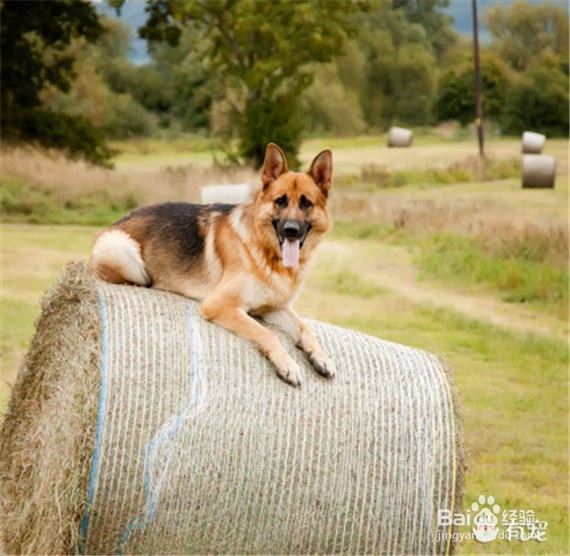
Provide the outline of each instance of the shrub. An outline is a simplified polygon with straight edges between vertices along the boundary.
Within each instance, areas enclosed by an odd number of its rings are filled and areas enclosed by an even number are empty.
[[[475,97],[473,59],[472,55],[463,55],[458,64],[444,72],[439,81],[434,108],[437,121],[458,120],[463,126],[475,120]],[[489,53],[483,53],[481,64],[481,74],[483,97],[483,111],[486,117],[496,118],[502,115],[508,95],[510,79],[508,69],[500,59]]]
[[[338,136],[357,135],[363,132],[366,126],[357,93],[347,88],[339,76],[336,64],[329,64],[315,68],[315,79],[313,83],[303,96],[305,117],[307,124],[307,128],[315,132],[331,132]]]
[[[288,165],[292,169],[299,167],[299,162],[297,155],[304,123],[299,113],[296,95],[284,94],[273,98],[261,98],[254,102],[247,102],[243,125],[240,132],[240,154],[246,161],[253,161],[256,166],[260,167],[264,159],[266,146],[270,142],[275,142],[283,149],[287,156]]]
[[[125,138],[140,135],[150,135],[156,126],[153,116],[135,100],[129,94],[111,94],[108,105],[108,112],[106,113],[103,128],[106,133],[111,137],[116,138]]]
[[[63,113],[39,109],[29,112],[22,120],[19,132],[21,137],[26,139],[29,143],[39,145],[43,147],[57,149],[67,153],[72,158],[84,158],[93,163],[104,166],[109,164],[112,153],[111,149],[107,147],[102,131],[93,125],[85,118],[81,116],[73,116]]]
[[[534,65],[522,74],[511,89],[503,119],[503,129],[506,133],[519,134],[528,129],[552,136],[567,136],[569,127],[568,78],[557,66]]]

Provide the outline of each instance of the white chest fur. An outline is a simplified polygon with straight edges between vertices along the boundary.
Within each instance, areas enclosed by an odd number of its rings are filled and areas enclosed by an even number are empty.
[[[269,284],[253,276],[248,279],[242,292],[242,302],[247,311],[253,314],[261,314],[283,308],[291,304],[297,296],[301,285],[294,282],[293,278],[275,273]]]

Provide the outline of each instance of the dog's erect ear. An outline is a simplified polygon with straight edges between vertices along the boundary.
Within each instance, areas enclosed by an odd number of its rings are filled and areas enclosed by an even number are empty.
[[[261,176],[261,180],[263,185],[263,189],[267,189],[268,185],[284,173],[288,171],[287,161],[285,155],[279,146],[273,143],[269,143],[267,147],[264,161]]]
[[[318,154],[313,161],[309,170],[308,173],[310,175],[326,197],[332,185],[332,152],[327,149]]]

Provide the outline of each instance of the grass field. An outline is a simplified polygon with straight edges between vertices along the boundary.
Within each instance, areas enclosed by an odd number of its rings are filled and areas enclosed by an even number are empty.
[[[337,227],[323,246],[297,307],[304,314],[444,355],[451,362],[461,402],[468,463],[464,510],[481,494],[492,495],[503,508],[534,510],[537,519],[548,521],[547,542],[496,541],[487,546],[470,540],[459,545],[459,553],[495,553],[568,554],[568,392],[567,305],[568,301],[567,242],[567,180],[566,141],[547,143],[560,158],[556,190],[522,191],[515,177],[486,182],[470,181],[459,184],[410,183],[400,187],[370,191],[341,183],[332,201]],[[64,187],[52,176],[38,176],[31,167],[1,178],[19,181],[23,189],[33,184],[39,191],[52,190],[42,225],[29,224],[30,214],[10,212],[13,222],[2,227],[2,407],[8,400],[8,387],[30,339],[42,292],[52,283],[67,260],[86,258],[96,227],[44,224],[60,210],[64,196],[73,197],[72,183],[80,169],[59,173]],[[146,200],[171,194],[190,198],[201,176],[211,180],[207,165],[168,182],[163,191],[153,192],[151,180],[169,175],[162,165],[176,163],[186,152],[157,145],[133,145],[119,160],[116,173],[85,178],[87,193],[97,191],[101,179],[113,199],[129,192]],[[388,171],[405,170],[424,171],[466,159],[474,145],[458,142],[438,144],[428,136],[410,151],[390,151],[375,144],[375,138],[331,141],[340,175],[360,175],[366,164],[387,164]],[[502,140],[488,146],[494,156],[508,160],[517,155],[518,140]],[[302,159],[307,159],[328,142],[314,139],[303,146]],[[202,149],[193,164],[206,165],[209,154]],[[109,204],[99,223],[115,216]],[[146,176],[137,192],[133,176]],[[78,209],[71,206],[66,210],[77,219]]]

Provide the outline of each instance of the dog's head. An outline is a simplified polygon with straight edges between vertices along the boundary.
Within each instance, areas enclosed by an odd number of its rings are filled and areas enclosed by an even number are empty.
[[[294,269],[305,262],[319,242],[322,236],[330,227],[330,217],[326,207],[329,190],[332,186],[332,154],[330,150],[324,150],[315,157],[307,173],[289,172],[284,152],[276,145],[271,142],[267,148],[261,175],[262,185],[254,201],[256,220],[256,226],[264,239],[264,243],[272,250],[275,258],[279,258],[285,267]]]

